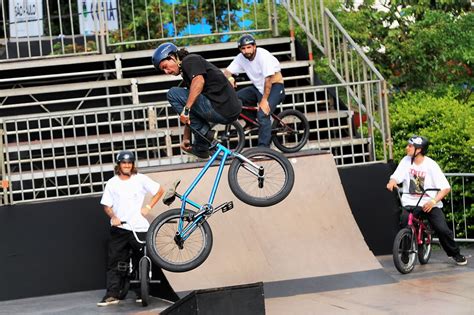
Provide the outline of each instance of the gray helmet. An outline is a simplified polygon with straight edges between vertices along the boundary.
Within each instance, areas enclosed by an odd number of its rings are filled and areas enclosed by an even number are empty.
[[[426,138],[422,136],[413,135],[413,136],[409,138],[408,143],[413,145],[416,148],[421,148],[421,154],[426,155],[429,145],[429,140]]]
[[[256,41],[254,37],[252,35],[248,34],[243,34],[238,41],[238,46],[239,50],[242,46],[249,45],[256,45]]]
[[[152,63],[157,70],[160,70],[159,65],[163,60],[168,58],[171,55],[175,55],[178,51],[178,50],[177,46],[171,43],[167,42],[160,45],[156,49],[153,54],[152,59]]]
[[[118,164],[124,161],[128,161],[134,163],[135,161],[135,156],[131,151],[123,150],[118,153],[116,157],[116,163]]]

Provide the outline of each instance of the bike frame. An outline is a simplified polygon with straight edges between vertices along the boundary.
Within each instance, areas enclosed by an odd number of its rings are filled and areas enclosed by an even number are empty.
[[[151,279],[152,275],[152,262],[150,258],[147,253],[147,250],[146,241],[144,241],[140,240],[134,227],[129,223],[125,221],[120,222],[127,225],[130,227],[136,241],[140,244],[145,245],[143,246],[143,250],[144,252],[143,257],[140,258],[139,262],[139,266],[142,260],[147,260],[149,267],[149,278]],[[160,280],[150,280],[149,282],[152,283],[160,283]],[[130,283],[138,283],[141,281],[137,280],[130,280]],[[131,265],[130,265],[129,264],[130,272],[132,267]],[[139,267],[138,266],[137,270],[141,269]]]
[[[264,170],[239,153],[232,151],[219,143],[213,144],[216,148],[215,152],[204,166],[183,195],[175,194],[182,202],[181,207],[181,211],[177,234],[183,241],[187,239],[198,226],[201,221],[205,220],[205,216],[213,213],[219,210],[224,204],[214,209],[212,207],[216,193],[224,168],[226,160],[231,156],[239,159],[247,163],[242,166],[255,175],[262,181],[264,177]],[[217,158],[221,153],[222,155],[212,189],[209,196],[208,203],[202,205],[192,200],[188,197]],[[199,209],[198,213],[195,215],[191,223],[183,229],[184,221],[184,212],[188,204],[197,209]]]
[[[410,211],[406,210],[409,211],[408,222],[407,226],[411,228],[413,234],[416,238],[417,244],[420,245],[423,243],[421,236],[423,231],[426,230],[426,226],[421,218],[419,219],[414,216],[413,211],[415,210],[414,208]]]
[[[256,127],[260,127],[260,124],[255,120],[242,113],[240,113],[239,117],[252,124],[256,126]],[[294,131],[293,128],[290,127],[278,117],[279,116],[271,112],[271,116],[274,120],[278,120],[281,123],[292,132]],[[242,110],[254,111],[258,111],[258,107],[248,106],[242,106]]]
[[[418,245],[422,245],[423,241],[421,237],[423,233],[422,232],[427,229],[425,224],[424,223],[422,218],[418,218],[414,216],[413,211],[414,213],[415,209],[420,208],[419,205],[425,193],[429,191],[439,191],[439,189],[435,188],[428,188],[430,189],[425,189],[421,195],[415,207],[402,207],[409,212],[407,226],[411,228],[414,236],[416,237],[417,243]],[[401,202],[401,195],[405,193],[399,191],[399,192],[400,204]]]

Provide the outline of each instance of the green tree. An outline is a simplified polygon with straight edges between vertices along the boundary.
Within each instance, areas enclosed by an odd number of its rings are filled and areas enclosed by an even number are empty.
[[[359,44],[368,48],[368,55],[395,88],[404,90],[419,89],[440,89],[445,91],[446,86],[452,84],[460,86],[464,84],[473,85],[474,61],[474,32],[470,32],[474,27],[474,13],[464,11],[466,7],[466,1],[441,1],[434,3],[430,1],[387,1],[386,11],[377,10],[372,6],[375,1],[366,1],[358,10],[337,10],[337,17],[355,40]]]
[[[394,159],[398,161],[403,157],[407,139],[413,134],[423,135],[429,138],[431,143],[429,155],[439,163],[445,172],[472,172],[474,165],[474,151],[471,144],[474,140],[474,103],[463,103],[456,100],[456,94],[449,92],[445,96],[437,97],[427,92],[421,91],[397,95],[392,101],[390,106],[391,126],[392,136],[394,140]]]

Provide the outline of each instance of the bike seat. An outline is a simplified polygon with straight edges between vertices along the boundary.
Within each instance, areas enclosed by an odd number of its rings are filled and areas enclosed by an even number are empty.
[[[165,193],[163,199],[163,203],[168,206],[170,206],[174,201],[176,197],[176,190],[178,186],[180,183],[180,179],[177,179],[172,185]]]

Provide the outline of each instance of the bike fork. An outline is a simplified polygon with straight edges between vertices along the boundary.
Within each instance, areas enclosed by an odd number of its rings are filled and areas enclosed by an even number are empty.
[[[257,176],[258,180],[258,186],[259,188],[263,188],[264,184],[264,168],[263,166],[259,166],[254,163],[241,154],[236,154],[236,157],[240,159],[246,163],[242,164],[244,168],[256,176]],[[251,167],[248,166],[250,165]]]

